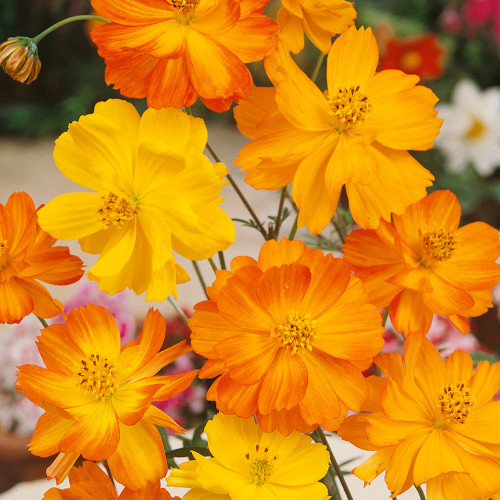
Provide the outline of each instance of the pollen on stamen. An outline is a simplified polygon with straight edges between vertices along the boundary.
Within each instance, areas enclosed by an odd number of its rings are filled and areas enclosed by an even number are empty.
[[[442,230],[432,231],[424,233],[422,237],[426,254],[435,261],[439,261],[441,262],[449,260],[453,255],[456,246],[454,236],[452,233]]]
[[[315,320],[311,319],[311,313],[304,315],[292,310],[286,317],[284,322],[276,326],[271,333],[271,337],[276,338],[284,348],[288,350],[293,354],[297,354],[304,350],[311,351],[313,342],[318,336],[318,332]]]
[[[102,201],[100,206],[97,211],[97,217],[103,224],[107,228],[111,226],[119,228],[123,227],[127,222],[133,219],[136,215],[136,209],[131,201],[126,198],[110,192],[107,196],[102,196]]]
[[[171,0],[171,3],[174,9],[174,18],[182,24],[188,24],[190,20],[194,17],[196,8],[199,4],[199,0]]]
[[[98,355],[93,354],[82,360],[80,370],[77,374],[78,378],[78,382],[83,392],[87,395],[91,395],[96,399],[102,399],[109,396],[116,391],[116,385],[115,374],[116,370],[107,358],[102,358]]]
[[[439,393],[437,404],[443,416],[447,422],[462,424],[465,422],[474,405],[475,401],[474,397],[472,395],[472,389],[464,384],[464,383],[460,381],[455,383],[444,386]]]
[[[372,104],[368,97],[360,90],[359,86],[351,87],[339,88],[332,92],[327,92],[326,96],[330,107],[329,114],[338,120],[339,124],[339,132],[344,131],[355,125],[363,122],[368,116],[372,109]]]

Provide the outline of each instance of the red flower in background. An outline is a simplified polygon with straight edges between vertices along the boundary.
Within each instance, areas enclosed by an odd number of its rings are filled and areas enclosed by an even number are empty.
[[[381,56],[379,70],[398,69],[410,74],[415,74],[419,76],[423,79],[436,79],[443,75],[444,69],[444,63],[445,49],[441,44],[437,35],[430,33],[424,35],[410,36],[400,39],[394,38],[387,43],[385,53]]]

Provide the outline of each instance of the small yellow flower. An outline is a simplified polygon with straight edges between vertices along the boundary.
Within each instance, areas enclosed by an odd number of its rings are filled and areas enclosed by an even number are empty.
[[[29,38],[25,37],[11,37],[0,45],[0,65],[9,76],[15,80],[28,85],[38,77],[41,67],[41,63],[38,54],[37,44]]]

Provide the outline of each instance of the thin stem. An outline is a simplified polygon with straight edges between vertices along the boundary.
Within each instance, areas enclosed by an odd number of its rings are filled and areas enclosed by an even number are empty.
[[[353,498],[348,487],[344,477],[336,460],[330,447],[322,428],[318,426],[317,431],[323,444],[326,446],[328,451],[330,455],[330,460],[332,465],[343,488],[345,493],[348,500],[353,500]]]
[[[43,318],[37,316],[37,317],[45,329],[46,327],[47,329],[48,325],[47,321]]]
[[[217,272],[217,267],[215,263],[212,258],[208,258],[207,260],[208,260],[215,274],[216,270]]]
[[[332,220],[333,227],[334,226],[337,233],[339,237],[343,244],[345,243],[345,230],[343,229],[341,224],[334,218]]]
[[[387,307],[384,313],[382,322],[382,326],[384,329],[387,321],[389,310],[389,308]]]
[[[226,177],[237,194],[247,209],[258,228],[261,233],[266,240],[268,239],[268,235],[265,230],[254,211],[237,185],[230,175],[229,172]],[[221,160],[213,149],[207,141],[206,147],[216,162],[221,162]]]
[[[91,15],[79,15],[77,16],[73,16],[60,21],[51,26],[43,31],[31,40],[36,44],[37,44],[46,36],[57,29],[69,23],[77,21],[94,20],[101,21],[106,23],[111,22],[107,19],[99,16]]]
[[[186,325],[187,327],[188,323],[188,319],[187,317],[174,300],[169,296],[167,299],[169,302]]]
[[[426,500],[425,494],[420,486],[415,485],[415,487],[419,495],[420,499],[421,500]]]
[[[283,210],[284,202],[286,197],[287,187],[285,186],[282,190],[279,204],[278,211],[275,222],[275,226],[273,234],[273,238],[277,240],[278,239],[281,223],[281,219]]]
[[[294,221],[293,225],[288,238],[290,241],[293,240],[297,231],[297,226],[298,216],[298,212]]]
[[[109,465],[107,460],[105,460],[104,459],[103,464],[106,470],[107,474],[110,479],[112,483],[116,490],[116,484],[113,476],[112,475]]]
[[[320,53],[316,62],[316,64],[313,70],[311,77],[312,82],[315,82],[322,64],[324,60],[325,56],[325,54],[324,53]]]
[[[219,251],[218,253],[220,264],[220,268],[223,269],[227,269],[226,262],[225,264],[225,259],[223,251]]]
[[[206,291],[206,284],[201,273],[199,266],[197,262],[193,260],[192,263],[196,273],[198,279],[204,291],[206,298],[209,299],[209,297]]]
[[[158,426],[156,426],[160,434],[163,443],[164,451],[167,452],[171,452],[172,450],[168,439],[168,435],[165,428],[157,425]],[[169,468],[179,468],[173,458],[167,458],[167,463]]]

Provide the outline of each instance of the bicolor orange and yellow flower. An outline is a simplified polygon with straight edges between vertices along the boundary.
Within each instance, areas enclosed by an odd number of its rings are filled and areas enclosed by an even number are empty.
[[[320,425],[334,431],[345,417],[349,408],[357,411],[369,392],[361,371],[367,369],[383,345],[380,313],[368,300],[360,282],[342,261],[315,249],[308,249],[302,242],[283,239],[279,243],[274,240],[266,242],[262,247],[257,261],[249,257],[236,257],[231,264],[231,270],[218,271],[215,282],[208,290],[210,300],[196,304],[194,315],[189,321],[193,350],[208,359],[200,373],[201,378],[217,378],[207,393],[207,399],[215,401],[220,412],[246,418],[256,414],[261,428],[266,432],[277,430],[287,435],[293,431],[310,432]]]
[[[328,90],[324,93],[300,70],[283,47],[266,59],[266,70],[276,88],[255,88],[246,99],[235,108],[235,117],[240,131],[252,141],[242,149],[235,163],[248,173],[245,181],[256,189],[278,190],[292,182],[292,198],[300,209],[298,227],[306,225],[312,233],[318,233],[324,229],[335,212],[342,187],[346,188],[351,212],[356,222],[364,228],[376,228],[381,218],[389,221],[392,213],[400,214],[410,204],[425,196],[427,187],[432,184],[433,176],[408,153],[407,149],[422,150],[429,149],[440,128],[441,121],[433,107],[437,99],[431,90],[417,84],[419,78],[394,70],[376,73],[378,48],[370,28],[357,30],[352,26],[334,42],[328,56],[327,69]]]
[[[83,276],[82,262],[78,257],[70,255],[68,247],[53,246],[56,240],[40,228],[37,219],[37,213],[32,199],[24,192],[11,194],[5,206],[0,203],[0,323],[18,323],[31,312],[42,318],[50,318],[62,313],[63,305],[53,298],[49,292],[38,280],[55,285],[67,285],[75,282]]]
[[[154,108],[191,106],[199,96],[208,108],[220,112],[227,110],[233,101],[237,102],[248,94],[252,87],[252,76],[244,64],[260,60],[276,46],[278,25],[262,13],[269,0],[92,0],[92,5],[98,13],[113,21],[94,30],[90,34],[106,64],[105,80],[109,84],[113,84],[124,96],[138,98],[147,97],[149,106]]]
[[[93,191],[64,194],[57,197],[39,211],[40,225],[56,238],[69,240],[78,238],[83,251],[101,256],[88,273],[88,278],[99,282],[100,289],[112,295],[128,287],[138,294],[146,292],[146,300],[163,300],[172,292],[176,297],[176,284],[189,281],[188,273],[176,262],[172,250],[193,261],[209,258],[217,251],[226,249],[234,240],[234,224],[220,207],[220,193],[227,170],[222,163],[213,164],[203,153],[207,139],[207,131],[202,119],[190,117],[179,109],[146,110],[141,118],[131,103],[119,100],[111,100],[96,104],[94,113],[80,118],[57,140],[54,155],[57,166],[69,179]]]
[[[286,437],[277,431],[270,433],[262,432],[253,418],[242,419],[235,416],[218,413],[205,427],[208,441],[208,447],[214,458],[206,458],[198,453],[192,452],[196,460],[182,463],[178,469],[173,469],[167,480],[168,486],[186,487],[191,488],[182,499],[187,500],[235,500],[272,499],[302,500],[306,498],[312,500],[324,500],[328,498],[326,486],[319,482],[325,475],[328,469],[329,455],[324,445],[317,443],[312,444],[310,437],[295,431]]]
[[[487,224],[478,221],[459,228],[461,212],[457,197],[449,191],[436,191],[408,208],[403,215],[394,216],[393,223],[382,222],[377,230],[356,230],[347,237],[344,247],[344,258],[362,281],[372,303],[381,308],[388,306],[391,321],[398,332],[406,334],[414,332],[427,333],[434,313],[449,317],[455,326],[464,334],[471,330],[466,317],[483,315],[491,306],[491,289],[500,279],[500,265],[495,262],[500,253],[500,241],[498,231]]]
[[[39,419],[30,444],[30,452],[39,456],[59,454],[47,471],[48,477],[56,477],[58,484],[67,476],[79,455],[94,461],[107,460],[113,477],[128,488],[134,490],[145,489],[148,483],[155,483],[166,475],[167,467],[162,441],[157,425],[179,432],[184,431],[177,423],[150,403],[171,398],[189,386],[196,374],[196,370],[176,375],[154,376],[158,371],[183,354],[191,351],[191,347],[182,342],[160,352],[165,336],[165,320],[158,311],[149,309],[139,339],[121,347],[119,330],[111,314],[104,308],[90,304],[85,308],[73,309],[66,319],[65,324],[55,324],[43,330],[38,342],[38,349],[47,368],[27,364],[19,367],[18,386],[31,401],[47,411]]]
[[[280,40],[286,45],[287,49],[297,54],[304,48],[304,33],[320,51],[326,54],[330,50],[332,36],[341,33],[354,23],[357,14],[352,2],[345,0],[282,0],[282,6],[277,13],[277,21],[280,26]]]
[[[399,354],[383,354],[374,359],[386,378],[370,377],[371,398],[364,409],[368,412],[348,417],[338,431],[339,435],[361,449],[377,451],[372,457],[353,470],[357,477],[369,483],[385,470],[385,481],[395,497],[414,485],[426,484],[427,500],[487,500],[500,492],[500,402],[491,400],[500,388],[500,363],[490,364],[486,361],[481,361],[474,372],[471,356],[463,351],[456,351],[444,361],[435,347],[424,336],[413,334],[406,339],[403,360]]]

